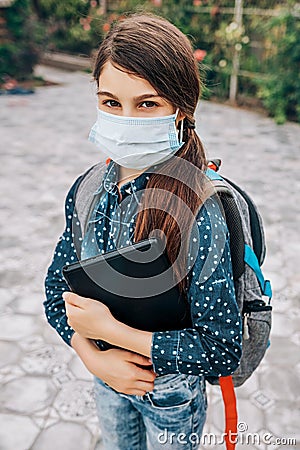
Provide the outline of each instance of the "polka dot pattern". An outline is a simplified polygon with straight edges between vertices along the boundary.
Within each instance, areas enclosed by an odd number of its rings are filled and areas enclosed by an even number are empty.
[[[213,378],[232,374],[238,366],[241,355],[241,344],[242,336],[240,314],[236,303],[232,273],[228,231],[217,202],[210,197],[201,208],[197,216],[196,224],[193,228],[191,237],[188,257],[189,283],[187,294],[191,309],[193,327],[178,331],[154,332],[152,343],[152,356],[155,371],[161,375],[180,372],[185,374],[202,375]],[[161,354],[162,347],[166,352]]]
[[[188,284],[187,296],[190,306],[193,326],[189,329],[164,331],[153,333],[151,354],[155,372],[160,375],[172,373],[182,373],[215,377],[229,375],[237,369],[241,355],[241,321],[235,297],[230,254],[228,231],[217,202],[211,197],[199,210],[192,228],[189,251],[187,260]],[[95,194],[95,203],[82,244],[82,259],[125,246],[133,241],[135,223],[138,206],[142,198],[142,192],[150,176],[146,172],[121,187],[122,202],[119,201],[119,193],[116,183],[117,171],[115,165],[111,162],[108,167],[100,187]],[[68,326],[62,294],[68,287],[62,275],[62,267],[78,260],[73,242],[74,232],[71,227],[81,226],[78,221],[72,221],[73,213],[75,220],[74,203],[74,193],[81,178],[79,177],[70,189],[65,202],[66,227],[56,246],[52,263],[49,268],[45,282],[46,298],[44,305],[48,321],[56,330],[68,345],[74,331]]]
[[[47,319],[50,324],[58,333],[69,346],[74,330],[68,325],[64,302],[62,295],[64,291],[69,291],[69,288],[62,274],[62,267],[78,260],[74,244],[73,245],[72,219],[74,211],[74,193],[82,178],[80,175],[74,183],[66,197],[65,206],[65,213],[66,227],[64,232],[60,237],[55,250],[51,265],[48,269],[45,281],[45,288],[46,300],[43,302]],[[75,222],[75,226],[80,226],[79,222]]]

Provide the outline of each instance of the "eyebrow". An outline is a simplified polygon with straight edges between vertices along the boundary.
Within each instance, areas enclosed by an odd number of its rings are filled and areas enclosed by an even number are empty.
[[[135,97],[134,96],[134,101],[140,101],[145,99],[148,98],[161,97],[157,94],[150,93],[146,93],[139,96]],[[107,96],[112,98],[116,100],[118,100],[118,97],[111,93],[107,91],[98,90],[97,95]]]

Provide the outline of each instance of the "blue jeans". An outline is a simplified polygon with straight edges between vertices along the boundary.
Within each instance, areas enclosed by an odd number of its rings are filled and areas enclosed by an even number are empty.
[[[204,378],[199,376],[180,374],[171,374],[156,378],[153,391],[140,396],[121,394],[112,389],[101,380],[95,377],[95,398],[102,436],[105,450],[155,450],[160,449],[169,450],[195,450],[199,448],[201,436],[206,417],[207,404]]]

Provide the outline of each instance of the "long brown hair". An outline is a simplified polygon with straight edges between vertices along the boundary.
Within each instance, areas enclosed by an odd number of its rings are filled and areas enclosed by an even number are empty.
[[[144,192],[143,205],[137,217],[134,237],[136,242],[147,237],[152,230],[160,230],[165,234],[167,254],[172,264],[181,292],[185,293],[187,288],[186,267],[186,258],[177,258],[181,245],[184,250],[182,255],[187,255],[191,223],[189,215],[184,215],[180,209],[180,202],[176,202],[177,197],[183,201],[195,215],[203,201],[204,182],[205,178],[202,174],[207,165],[204,149],[199,137],[194,130],[194,113],[200,94],[201,86],[197,64],[193,55],[191,44],[185,35],[178,29],[165,19],[147,14],[134,14],[117,23],[101,43],[96,60],[93,76],[98,83],[104,64],[109,61],[127,71],[147,80],[155,89],[159,95],[167,100],[185,116],[183,139],[185,143],[176,154],[177,158],[172,158],[163,164],[164,169],[170,176],[159,173],[153,173],[150,177]],[[192,189],[180,180],[176,179],[176,175],[182,170],[181,159],[185,160],[193,165],[197,170],[196,190]],[[175,214],[170,215],[166,206],[170,201],[170,193],[173,204],[175,198]]]

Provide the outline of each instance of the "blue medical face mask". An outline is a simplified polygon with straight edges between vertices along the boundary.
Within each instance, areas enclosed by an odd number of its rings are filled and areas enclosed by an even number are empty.
[[[175,114],[161,117],[142,118],[136,117],[124,117],[104,112],[97,108],[98,112],[98,117],[89,134],[89,140],[97,145],[102,152],[121,166],[129,168],[142,169],[167,160],[173,156],[182,146],[183,121],[181,121],[180,139],[178,136],[178,131],[176,127],[177,110]]]

